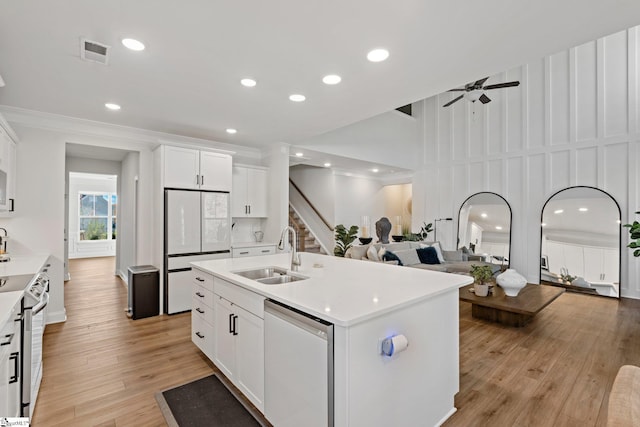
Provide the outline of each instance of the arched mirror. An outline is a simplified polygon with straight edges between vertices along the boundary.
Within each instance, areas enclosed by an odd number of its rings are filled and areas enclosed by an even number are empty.
[[[621,228],[620,221],[621,212],[618,204],[609,194],[596,188],[580,186],[564,189],[553,195],[544,205],[541,220],[541,282],[564,287],[573,291],[619,298],[620,250]]]
[[[477,255],[481,255],[484,261],[500,265],[506,268],[509,264],[511,231],[511,208],[505,199],[497,194],[489,192],[481,192],[468,197],[460,208],[458,220],[458,248],[465,248]]]

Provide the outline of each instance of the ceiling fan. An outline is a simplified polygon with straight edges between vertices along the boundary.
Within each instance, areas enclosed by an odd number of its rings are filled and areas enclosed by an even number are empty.
[[[489,77],[487,77],[471,83],[466,84],[464,88],[458,88],[449,90],[448,92],[465,92],[465,93],[455,98],[449,102],[443,105],[443,107],[447,107],[465,97],[472,102],[474,102],[478,100],[484,104],[489,102],[492,100],[483,92],[486,90],[490,90],[494,89],[519,86],[520,82],[516,81],[495,84],[491,85],[483,86]]]

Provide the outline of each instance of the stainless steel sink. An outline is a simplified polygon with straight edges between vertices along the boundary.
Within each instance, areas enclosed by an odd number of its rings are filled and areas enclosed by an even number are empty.
[[[307,277],[300,276],[287,275],[283,275],[279,276],[266,278],[256,280],[263,284],[271,285],[289,283],[307,279]]]
[[[300,275],[295,275],[290,273],[284,268],[270,266],[272,267],[263,267],[258,269],[239,271],[234,271],[233,273],[249,279],[257,281],[263,284],[272,285],[289,283],[307,279],[308,277]]]

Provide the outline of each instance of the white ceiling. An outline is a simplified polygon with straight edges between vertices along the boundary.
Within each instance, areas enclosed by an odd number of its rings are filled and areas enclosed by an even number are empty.
[[[7,86],[0,88],[0,104],[223,142],[257,146],[277,142],[296,143],[326,132],[543,56],[638,24],[640,1],[553,0],[523,1],[488,0],[482,3],[463,1],[407,0],[402,2],[370,0],[326,1],[273,0],[268,2],[241,0],[188,0],[92,1],[0,0],[0,72]],[[79,59],[80,36],[112,46],[109,66],[86,62]],[[367,51],[381,46],[390,50],[389,60],[374,64],[365,59]],[[130,52],[119,43],[124,36],[138,38],[148,46],[144,52]],[[320,79],[328,73],[339,73],[344,80],[337,86],[325,86]],[[249,76],[258,80],[258,85],[250,90],[240,85],[239,79]],[[305,103],[292,103],[287,96],[300,92],[308,97]],[[104,102],[114,102],[123,106],[120,112],[106,111]],[[225,128],[238,128],[237,135],[227,135]]]

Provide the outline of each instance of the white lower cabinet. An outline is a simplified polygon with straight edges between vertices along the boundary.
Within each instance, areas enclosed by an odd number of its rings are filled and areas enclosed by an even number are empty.
[[[215,278],[214,286],[215,312],[214,357],[213,361],[216,365],[251,402],[260,410],[264,411],[264,366],[263,305],[264,297],[231,284],[223,280]]]
[[[232,258],[255,256],[276,254],[276,244],[259,246],[243,247],[236,247],[232,248]]]
[[[192,340],[209,359],[213,359],[214,355],[214,346],[215,342],[214,335],[215,331],[214,326],[215,323],[213,289],[213,276],[195,269],[191,271],[193,289],[192,296]]]
[[[8,321],[5,326],[0,325],[0,416],[7,417],[17,417],[20,415],[21,405],[20,373],[19,369],[20,361],[20,325],[15,318],[19,320],[20,302],[14,308]]]

